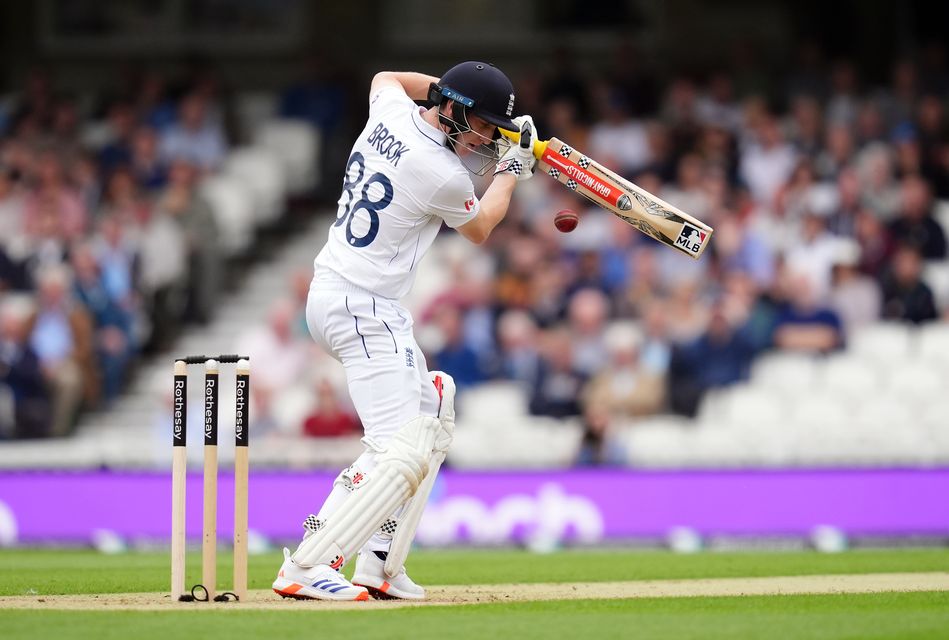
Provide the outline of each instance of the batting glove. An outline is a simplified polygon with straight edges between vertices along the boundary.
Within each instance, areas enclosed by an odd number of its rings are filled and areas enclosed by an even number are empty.
[[[520,138],[518,143],[512,144],[498,162],[494,175],[505,173],[513,174],[517,180],[526,180],[532,177],[536,159],[533,153],[533,144],[537,137],[537,130],[530,115],[518,116],[513,121],[520,126]]]

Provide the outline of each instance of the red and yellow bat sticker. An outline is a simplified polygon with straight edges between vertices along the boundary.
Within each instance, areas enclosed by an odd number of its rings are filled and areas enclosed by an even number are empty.
[[[548,145],[540,159],[576,183],[572,187],[569,183],[567,187],[575,188],[581,185],[587,191],[596,196],[608,204],[621,210],[631,210],[630,198],[619,189],[606,183],[571,160],[554,151]]]

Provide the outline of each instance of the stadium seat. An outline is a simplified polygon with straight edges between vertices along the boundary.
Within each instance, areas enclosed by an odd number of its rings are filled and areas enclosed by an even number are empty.
[[[929,402],[948,390],[946,378],[942,369],[935,364],[931,364],[924,361],[916,361],[907,363],[902,363],[886,369],[887,378],[886,387],[886,393],[892,397],[901,399],[906,403],[916,406]]]
[[[936,301],[937,306],[941,309],[949,309],[949,260],[941,260],[939,261],[927,261],[924,266],[922,277],[924,281],[931,289]]]
[[[949,200],[940,200],[935,203],[934,210],[934,219],[939,223],[943,230],[946,237],[949,237]]]
[[[680,422],[672,421],[651,420],[638,424],[631,425],[618,430],[617,436],[625,449],[627,461],[633,466],[643,468],[658,468],[678,466],[688,461],[689,451],[693,449],[691,442],[695,440],[695,433]]]
[[[904,398],[880,396],[857,404],[852,407],[851,419],[848,424],[853,425],[853,430],[859,432],[876,429],[886,432],[910,428],[914,411],[909,402]]]
[[[917,354],[920,359],[945,367],[949,366],[949,323],[934,322],[921,326],[917,331]]]
[[[448,455],[448,461],[454,468],[480,469],[499,468],[555,468],[569,466],[576,458],[582,432],[578,422],[522,416],[506,420],[503,430],[491,432],[475,429],[460,428],[456,431],[452,447]]]
[[[730,386],[725,388],[717,388],[708,390],[703,396],[699,405],[696,419],[701,424],[711,423],[710,424],[720,423],[725,419],[727,407],[727,399],[731,390]]]
[[[819,373],[817,381],[822,391],[840,395],[841,401],[857,401],[873,397],[882,387],[881,369],[873,366],[867,366],[866,362],[846,354],[838,354],[827,358],[818,369]]]
[[[854,402],[849,402],[835,393],[823,392],[808,398],[802,398],[797,402],[785,413],[787,428],[801,429],[810,434],[843,431],[852,416]]]
[[[881,322],[854,330],[848,341],[848,351],[857,357],[889,365],[908,359],[912,354],[912,329],[906,324],[891,322]]]
[[[274,222],[283,214],[287,187],[285,170],[279,159],[273,151],[262,147],[245,147],[231,152],[224,163],[224,172],[237,178],[245,183],[253,193],[255,206],[255,218],[259,224]]]
[[[784,394],[795,395],[806,393],[813,384],[817,363],[814,357],[802,354],[774,352],[760,357],[752,366],[751,381],[753,385]]]
[[[780,394],[768,390],[764,390],[751,386],[734,387],[726,400],[725,409],[724,424],[731,428],[771,429],[782,422],[786,415],[786,408],[784,400]]]
[[[319,132],[310,124],[302,120],[284,119],[273,119],[262,124],[255,133],[255,143],[274,152],[284,164],[288,190],[291,195],[300,195],[310,191],[318,185],[318,169],[320,142]]]
[[[252,139],[254,134],[263,124],[276,116],[278,107],[278,96],[271,92],[255,92],[242,92],[237,95],[235,101],[235,109],[241,140],[248,141]]]
[[[235,255],[249,248],[253,238],[255,226],[254,203],[253,195],[249,187],[236,177],[220,174],[205,178],[199,186],[200,194],[208,200],[218,224],[221,241],[226,254]]]
[[[505,382],[493,382],[476,387],[458,394],[457,403],[457,422],[461,425],[470,425],[475,428],[491,430],[504,430],[511,429],[513,424],[521,424],[528,417],[526,399],[523,389],[515,383]]]

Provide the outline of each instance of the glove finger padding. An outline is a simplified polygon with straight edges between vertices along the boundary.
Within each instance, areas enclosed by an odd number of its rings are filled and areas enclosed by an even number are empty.
[[[517,180],[526,180],[533,176],[533,169],[536,162],[533,152],[533,144],[537,137],[536,128],[531,117],[526,115],[514,119],[514,122],[520,125],[520,138],[518,143],[511,146],[501,158],[496,167],[495,174],[508,173],[514,175]]]

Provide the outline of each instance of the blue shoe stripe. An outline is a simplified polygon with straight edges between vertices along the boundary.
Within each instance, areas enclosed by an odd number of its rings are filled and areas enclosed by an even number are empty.
[[[319,587],[322,590],[329,590],[329,589],[338,585],[338,583],[330,582],[326,581],[328,582]]]
[[[346,585],[342,585],[335,588],[329,590],[330,593],[337,593],[337,592],[346,588]]]
[[[319,587],[321,584],[329,582],[329,580],[325,579],[323,579],[313,583],[312,587]]]

